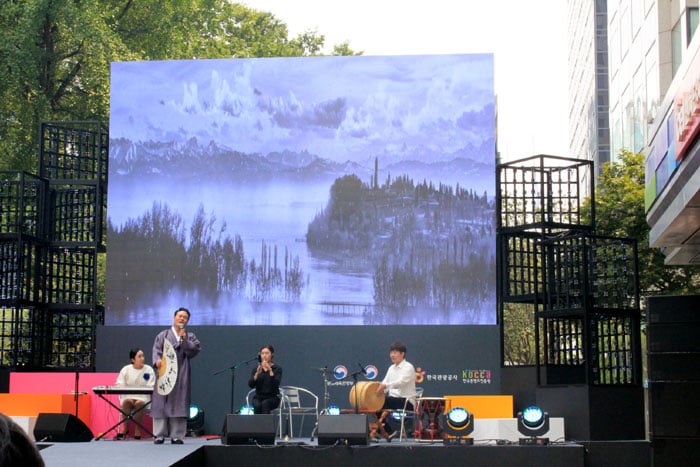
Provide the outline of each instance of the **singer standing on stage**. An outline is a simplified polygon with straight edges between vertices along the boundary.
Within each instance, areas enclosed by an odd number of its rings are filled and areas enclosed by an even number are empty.
[[[155,438],[154,444],[164,444],[164,438],[170,436],[172,444],[183,444],[183,440],[186,434],[187,420],[191,396],[191,377],[190,360],[199,354],[201,349],[200,342],[194,333],[187,331],[186,327],[190,318],[190,313],[188,309],[182,307],[175,310],[172,327],[159,333],[155,339],[152,350],[154,366],[158,370],[163,364],[163,351],[164,341],[168,340],[173,346],[177,355],[178,370],[177,379],[171,392],[166,396],[161,395],[155,390],[152,397],[151,413]]]
[[[402,410],[408,398],[408,403],[405,408],[410,411],[414,411],[416,393],[415,378],[416,378],[414,366],[405,359],[407,347],[401,342],[395,342],[390,345],[390,357],[392,364],[389,368],[382,382],[377,389],[378,393],[385,392],[386,394],[384,405],[381,409],[389,409]],[[391,426],[387,423],[386,430],[390,437],[393,438],[395,434]]]
[[[248,382],[249,387],[255,389],[255,394],[252,401],[255,414],[268,414],[280,405],[280,395],[279,390],[283,371],[281,367],[273,362],[274,352],[273,346],[268,344],[261,347],[258,357],[259,363],[257,367],[252,371],[251,376]]]

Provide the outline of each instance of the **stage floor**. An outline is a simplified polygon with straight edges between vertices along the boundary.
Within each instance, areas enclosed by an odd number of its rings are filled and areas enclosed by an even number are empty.
[[[529,466],[596,467],[586,460],[587,452],[591,450],[591,446],[572,442],[556,443],[545,446],[519,446],[515,444],[497,445],[495,441],[477,442],[472,446],[445,446],[440,443],[428,443],[410,440],[387,442],[383,440],[364,446],[318,446],[316,441],[306,439],[291,439],[284,444],[266,445],[223,445],[218,437],[186,438],[184,445],[154,445],[151,439],[116,441],[106,439],[82,443],[39,443],[47,467],[103,467],[128,465],[132,467],[145,466],[207,467],[232,465],[232,459],[236,459],[236,465],[255,465],[259,467],[276,465],[295,466],[359,466],[364,467],[394,465],[458,466],[467,462],[471,466],[525,465]],[[643,443],[633,449],[640,450],[637,459],[645,459]],[[631,464],[623,461],[616,465],[645,465],[638,463]],[[619,452],[619,446],[608,446]]]

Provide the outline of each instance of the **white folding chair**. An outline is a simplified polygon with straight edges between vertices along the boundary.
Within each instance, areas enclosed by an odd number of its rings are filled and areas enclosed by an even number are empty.
[[[246,395],[245,402],[246,400],[246,406],[253,408],[252,407],[252,399],[254,395],[256,390],[254,389],[250,389]]]
[[[302,417],[299,426],[299,437],[302,437],[303,425],[304,419],[306,415],[313,415],[316,423],[318,423],[318,397],[312,392],[305,388],[289,386],[284,386],[280,388],[282,396],[282,400],[279,411],[280,417],[280,433],[282,424],[282,413],[287,414],[289,421],[289,435],[293,437],[294,433],[293,422],[293,417],[296,415]]]
[[[279,407],[271,411],[271,415],[278,415],[279,419],[276,429],[276,436],[283,437],[282,426],[282,418],[284,403],[284,398],[281,388],[280,390],[280,397],[281,401]],[[247,392],[246,398],[246,405],[252,408],[252,399],[255,393],[256,389],[252,389]]]
[[[415,396],[406,398],[406,400],[403,409],[399,411],[401,422],[401,428],[399,440],[400,441],[407,437],[405,426],[405,422],[407,417],[411,418],[413,427],[415,430],[416,418],[416,414],[418,409],[417,404],[417,399],[419,399],[423,396],[424,388],[420,387],[416,387],[416,391]],[[408,410],[408,404],[412,402],[413,410]]]

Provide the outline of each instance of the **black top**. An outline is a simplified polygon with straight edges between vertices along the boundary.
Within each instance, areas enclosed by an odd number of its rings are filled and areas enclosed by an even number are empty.
[[[253,369],[247,385],[251,388],[255,388],[256,397],[262,398],[277,397],[279,396],[279,389],[281,382],[283,370],[279,365],[273,363],[272,366],[273,376],[269,376],[269,372],[263,372],[258,376],[257,380],[253,379],[258,367]]]

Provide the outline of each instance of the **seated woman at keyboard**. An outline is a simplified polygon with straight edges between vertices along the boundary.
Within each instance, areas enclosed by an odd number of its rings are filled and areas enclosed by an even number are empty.
[[[129,355],[131,363],[122,368],[115,384],[119,386],[140,387],[149,387],[153,388],[155,381],[155,377],[154,370],[149,366],[145,364],[145,357],[142,348],[130,349]],[[141,433],[139,425],[142,421],[144,413],[143,408],[150,400],[150,395],[142,394],[126,394],[120,396],[120,404],[122,412],[128,414],[134,411],[134,419],[137,423],[135,426],[134,439],[141,439]],[[118,440],[124,439],[128,431],[127,420],[126,416],[122,415],[123,424],[119,429],[115,439]]]

